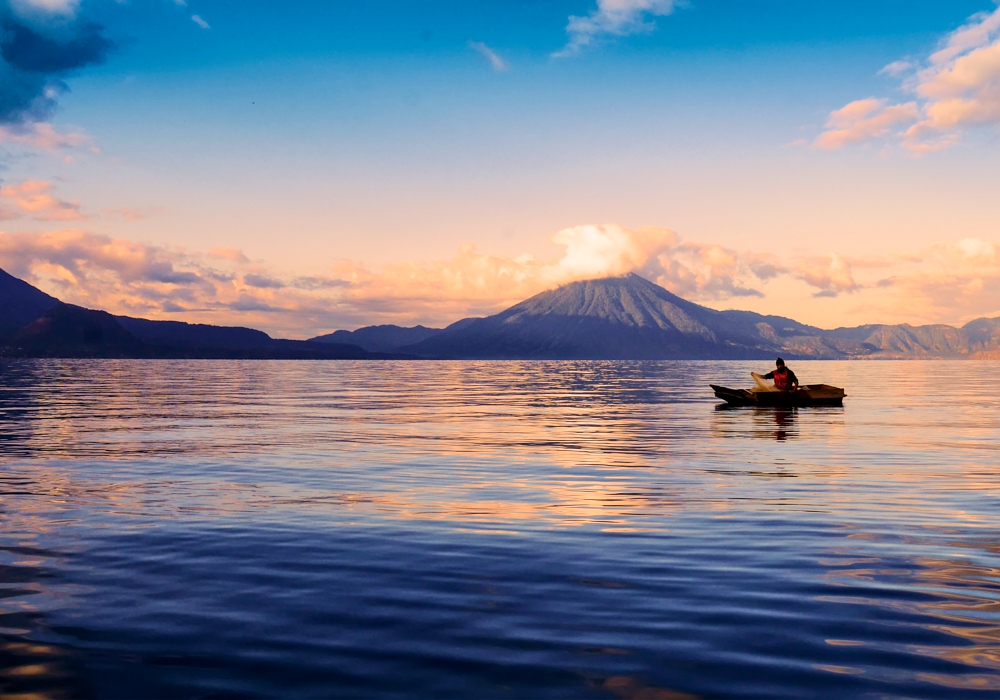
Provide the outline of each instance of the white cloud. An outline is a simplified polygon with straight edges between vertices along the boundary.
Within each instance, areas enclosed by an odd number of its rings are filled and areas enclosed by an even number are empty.
[[[915,95],[916,101],[903,104],[887,104],[887,100],[859,100],[831,113],[826,130],[814,141],[817,147],[832,150],[854,143],[881,138],[893,134],[904,148],[916,153],[937,151],[958,142],[964,128],[979,126],[1000,127],[1000,7],[991,13],[980,13],[971,17],[968,23],[947,36],[939,49],[928,57],[921,68],[903,60],[891,63],[879,72],[898,78],[916,69],[915,74],[903,81],[903,88]],[[897,132],[890,127],[909,125]]]
[[[482,42],[473,41],[469,41],[468,45],[483,56],[490,64],[495,71],[502,72],[508,70],[509,64],[495,51]]]
[[[898,77],[910,71],[915,67],[912,62],[905,60],[898,60],[888,64],[878,71],[878,75],[886,75],[892,77]]]
[[[201,28],[205,30],[211,29],[209,23],[197,14],[191,15],[191,20]]]
[[[570,56],[591,45],[602,36],[621,36],[652,31],[654,24],[647,19],[650,17],[669,15],[681,4],[683,0],[597,0],[597,7],[587,16],[570,16],[566,29],[569,38],[565,47],[553,55],[557,57]]]

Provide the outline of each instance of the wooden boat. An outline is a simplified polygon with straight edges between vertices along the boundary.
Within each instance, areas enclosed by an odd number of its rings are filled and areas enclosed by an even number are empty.
[[[846,395],[844,389],[824,384],[801,385],[796,391],[753,391],[741,389],[733,389],[716,385],[710,385],[716,396],[731,406],[786,407],[830,406],[843,406],[843,400]]]

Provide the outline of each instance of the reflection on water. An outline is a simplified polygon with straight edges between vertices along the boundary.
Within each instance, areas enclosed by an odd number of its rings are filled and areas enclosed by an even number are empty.
[[[707,383],[745,386],[752,363],[24,361],[0,364],[0,696],[133,697],[414,696],[672,698],[703,697],[995,697],[1000,690],[1000,548],[999,401],[988,388],[997,363],[796,363],[801,380],[849,387],[844,408],[717,410]]]
[[[772,438],[780,442],[796,436],[795,424],[798,408],[794,407],[738,407],[723,403],[715,405],[715,410],[721,412],[731,411],[745,414],[750,412],[757,428],[754,432],[754,436]],[[810,409],[811,412],[843,412],[841,407],[833,408],[821,407]]]

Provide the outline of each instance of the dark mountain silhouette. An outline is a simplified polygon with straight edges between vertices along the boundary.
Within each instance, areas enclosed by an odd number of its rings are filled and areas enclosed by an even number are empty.
[[[535,296],[491,317],[462,319],[444,329],[374,326],[351,331],[339,331],[307,341],[275,339],[255,329],[112,316],[108,313],[65,304],[0,270],[0,355],[34,357],[232,358],[237,359],[368,359],[399,357],[507,359],[762,359],[781,355],[787,358],[1000,358],[1000,318],[980,318],[959,328],[943,325],[872,325],[824,330],[782,317],[743,311],[717,311],[689,302],[636,275],[577,282]]]
[[[389,355],[370,352],[354,344],[349,343],[301,341],[272,338],[262,331],[243,327],[227,327],[171,321],[157,321],[127,317],[115,317],[119,324],[141,342],[152,347],[157,357],[257,359],[373,359]]]
[[[49,309],[60,302],[31,285],[0,270],[0,339],[8,337],[38,318]]]
[[[783,345],[782,338],[815,335],[822,331],[789,319],[742,312],[720,312],[691,303],[634,274],[625,276],[574,283],[537,295],[494,316],[450,326],[438,335],[404,349],[422,356],[469,358],[622,359],[741,358],[769,357]]]
[[[538,295],[491,317],[459,322],[428,339],[396,350],[426,357],[447,358],[602,359],[764,359],[780,354],[788,358],[840,359],[844,358],[983,357],[1000,350],[1000,319],[978,319],[959,329],[948,326],[873,325],[827,331],[778,316],[768,316],[746,311],[717,311],[689,302],[632,273],[626,276],[572,283]]]
[[[240,327],[226,327],[171,321],[159,321],[119,316],[117,320],[122,327],[143,342],[154,345],[193,350],[209,348],[235,350],[259,349],[271,346],[275,340],[262,331]]]
[[[395,356],[368,352],[354,345],[274,339],[259,331],[243,328],[231,328],[125,318],[116,317],[103,311],[92,310],[60,302],[13,336],[8,342],[3,354],[24,357],[247,359],[375,359]],[[138,333],[129,332],[138,328]]]
[[[311,342],[334,343],[347,343],[356,345],[366,350],[376,352],[390,352],[400,347],[421,342],[440,333],[443,329],[429,328],[420,325],[413,327],[402,327],[395,325],[378,325],[361,328],[354,331],[338,330],[332,333],[312,338]]]
[[[24,328],[15,334],[9,345],[7,354],[35,357],[106,357],[110,358],[153,357],[152,349],[130,334],[108,312],[91,310],[60,302]]]
[[[353,344],[274,339],[259,330],[111,316],[106,312],[63,303],[0,269],[0,356],[27,357],[182,358],[283,359],[375,359],[405,356],[367,351]]]

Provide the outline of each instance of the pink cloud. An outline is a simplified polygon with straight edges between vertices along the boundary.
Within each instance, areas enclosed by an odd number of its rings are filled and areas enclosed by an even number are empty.
[[[19,183],[0,187],[0,199],[9,200],[17,209],[4,208],[4,218],[16,218],[22,214],[26,214],[39,221],[63,221],[84,220],[88,218],[80,210],[80,204],[74,201],[70,202],[59,199],[51,194],[52,183],[38,180],[29,180]]]
[[[827,129],[814,141],[813,147],[824,150],[837,150],[847,145],[885,136],[896,126],[913,121],[919,117],[919,111],[915,102],[898,105],[886,105],[884,100],[869,98],[850,103],[844,107],[831,113],[826,125]]]
[[[824,257],[806,259],[799,262],[794,269],[795,276],[818,290],[813,296],[826,297],[836,296],[842,293],[856,291],[860,288],[853,275],[851,263],[841,255],[832,253]]]
[[[564,252],[549,261],[527,254],[516,257],[490,255],[465,245],[452,258],[404,263],[373,269],[349,260],[337,261],[317,275],[291,275],[251,260],[237,249],[217,249],[205,254],[125,240],[75,229],[38,233],[0,233],[0,267],[69,302],[129,315],[258,327],[280,336],[306,337],[337,328],[383,323],[443,325],[463,317],[494,313],[535,294],[575,280],[637,272],[685,298],[713,306],[750,304],[773,313],[814,312],[818,304],[839,304],[842,325],[862,308],[868,321],[952,322],[978,315],[1000,315],[1000,245],[983,239],[969,239],[871,259],[854,259],[838,254],[794,256],[734,250],[721,245],[682,240],[673,230],[662,228],[629,229],[614,225],[569,227],[551,236]]]
[[[127,314],[140,313],[155,317],[184,317],[214,323],[241,323],[299,335],[336,326],[382,322],[447,323],[462,316],[492,313],[542,291],[570,281],[638,271],[694,298],[714,298],[751,293],[746,282],[758,279],[750,268],[759,261],[720,247],[683,243],[674,231],[661,228],[631,229],[609,225],[572,227],[555,233],[551,240],[565,250],[555,260],[540,260],[528,254],[514,258],[480,253],[472,246],[463,246],[454,258],[392,265],[374,271],[352,261],[335,262],[322,276],[286,275],[249,260],[239,249],[216,249],[207,254],[194,254],[79,230],[67,230],[44,233],[0,234],[0,266],[39,285],[65,300]]]
[[[88,135],[80,132],[68,133],[62,133],[56,130],[49,122],[30,122],[21,124],[11,124],[0,126],[0,143],[14,143],[31,147],[36,149],[52,151],[82,148],[92,146],[94,140]]]
[[[851,144],[895,135],[904,148],[916,153],[928,153],[946,148],[958,142],[963,128],[978,126],[1000,126],[1000,7],[992,12],[974,15],[966,25],[948,35],[939,50],[930,55],[914,75],[903,82],[903,87],[916,96],[917,100],[903,104],[888,105],[886,100],[871,98],[855,101],[831,113],[824,132],[815,140],[814,146],[826,150],[835,150]],[[883,68],[882,74],[902,76],[915,67],[908,61],[897,61]],[[894,127],[908,125],[897,132]]]
[[[919,310],[921,318],[929,322],[953,322],[983,316],[1000,316],[1000,244],[980,238],[968,238],[957,241],[936,243],[920,251],[899,256],[894,260],[887,276],[878,281],[888,293],[883,305],[887,313],[898,313],[914,309]]]

